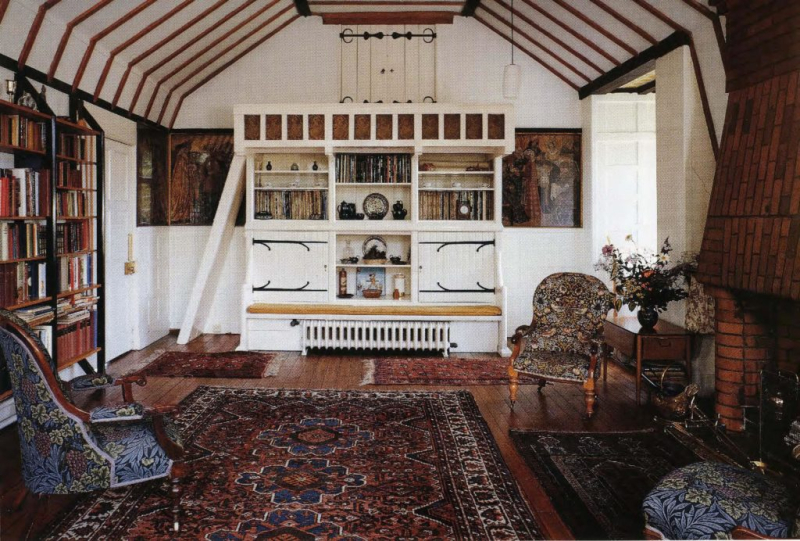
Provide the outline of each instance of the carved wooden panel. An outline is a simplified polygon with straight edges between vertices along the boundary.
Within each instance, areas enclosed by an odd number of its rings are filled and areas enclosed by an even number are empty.
[[[461,125],[461,114],[444,114],[444,138],[450,140],[456,140],[460,139]]]
[[[280,140],[282,137],[282,119],[281,115],[265,115],[266,127],[266,140]]]
[[[392,114],[378,114],[376,117],[376,139],[381,140],[392,140],[393,123]]]
[[[303,140],[303,115],[287,115],[287,140]]]
[[[260,140],[260,115],[244,115],[244,136],[245,140]]]
[[[483,114],[466,114],[466,139],[482,139],[483,135],[483,122],[482,124]]]
[[[359,140],[367,140],[371,139],[371,120],[370,115],[362,114],[356,114],[354,120],[354,139]]]
[[[310,114],[308,117],[308,140],[323,140],[325,135],[325,117],[321,114]]]
[[[349,139],[349,115],[333,115],[333,138],[336,140],[345,140]]]
[[[439,114],[422,114],[422,139],[439,139]]]
[[[505,114],[488,114],[488,139],[505,139]]]
[[[407,139],[414,139],[415,136],[414,131],[414,115],[410,114],[399,114],[398,117],[398,139],[402,140]]]

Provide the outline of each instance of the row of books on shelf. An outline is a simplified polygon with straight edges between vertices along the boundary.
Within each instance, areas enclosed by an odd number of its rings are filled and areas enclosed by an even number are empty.
[[[46,275],[46,264],[42,262],[20,262],[22,263],[0,265],[0,307],[11,306],[46,297],[47,286]]]
[[[494,212],[493,193],[481,191],[455,191],[429,192],[421,191],[419,195],[419,204],[420,220],[454,220],[459,219],[482,220],[493,220]],[[470,208],[468,215],[459,215],[459,207],[466,205]]]
[[[0,169],[0,216],[42,216],[48,214],[49,210],[50,194],[49,170],[38,171],[30,168],[14,168],[10,169]]]
[[[59,268],[59,287],[61,292],[68,291],[72,291],[84,288],[94,283],[94,253],[71,257],[67,257],[59,258],[58,262]]]
[[[85,217],[94,215],[94,192],[59,192],[56,194],[57,200],[58,216],[71,217]]]
[[[406,154],[386,154],[382,155],[366,154],[337,154],[336,159],[336,178],[338,183],[411,183],[411,156]]]
[[[58,155],[65,156],[75,159],[82,160],[93,161],[94,157],[94,137],[67,133],[59,134],[58,145]]]
[[[326,219],[328,195],[326,191],[259,191],[254,194],[254,219],[292,219],[297,220]]]
[[[46,148],[46,136],[47,130],[44,122],[36,121],[20,115],[0,115],[0,144],[20,147],[31,150],[42,151]]]
[[[4,261],[37,257],[43,257],[46,253],[46,236],[47,228],[44,222],[12,222],[0,221],[0,261]]]
[[[85,221],[62,223],[56,224],[56,246],[58,254],[73,253],[89,250],[93,248],[93,222],[86,220]]]
[[[82,310],[71,313],[63,323],[59,320],[56,330],[56,345],[59,359],[71,359],[97,348],[97,310]]]
[[[57,178],[57,186],[64,188],[95,188],[95,166],[87,164],[78,164],[63,161],[58,163]]]
[[[60,323],[69,315],[76,312],[93,309],[100,299],[96,295],[90,294],[77,294],[72,296],[58,299],[56,312]]]
[[[52,306],[49,304],[39,304],[37,305],[16,310],[14,313],[26,322],[30,324],[31,322],[45,320],[52,320],[54,311]]]

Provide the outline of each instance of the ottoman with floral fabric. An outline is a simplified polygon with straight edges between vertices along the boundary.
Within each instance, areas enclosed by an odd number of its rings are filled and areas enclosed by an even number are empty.
[[[645,498],[642,505],[645,517],[647,537],[674,539],[709,539],[730,538],[732,531],[739,526],[765,537],[782,538],[797,537],[800,533],[798,510],[800,503],[800,494],[787,488],[781,483],[759,474],[727,464],[711,462],[700,462],[677,469],[665,476]]]

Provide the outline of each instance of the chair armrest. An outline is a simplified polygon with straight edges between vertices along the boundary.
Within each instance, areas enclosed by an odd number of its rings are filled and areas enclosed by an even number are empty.
[[[89,422],[93,424],[115,422],[126,422],[144,419],[146,411],[143,405],[136,403],[119,404],[103,405],[92,409],[89,413]]]
[[[157,405],[147,409],[144,414],[152,418],[153,427],[156,438],[159,444],[164,450],[169,458],[173,460],[180,460],[184,454],[184,449],[180,440],[179,434],[173,422],[165,420],[165,414],[176,414],[179,410],[178,406]]]
[[[535,319],[529,325],[525,325],[517,327],[514,334],[511,339],[511,343],[515,345],[519,344],[522,338],[532,333],[535,329],[537,325]]]
[[[80,376],[64,383],[69,386],[69,391],[91,391],[110,387],[117,384],[115,378],[107,374],[92,374],[88,375]]]
[[[134,383],[141,387],[147,384],[146,376],[142,375],[134,375],[136,374],[122,377],[115,380],[114,385],[121,386],[122,390],[123,400],[127,403],[134,403],[132,390],[132,386]]]
[[[774,539],[774,538],[761,534],[741,526],[736,526],[731,532],[731,538],[735,540],[738,539]]]

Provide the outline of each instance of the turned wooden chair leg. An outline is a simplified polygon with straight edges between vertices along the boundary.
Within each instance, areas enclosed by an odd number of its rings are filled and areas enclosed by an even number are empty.
[[[584,391],[586,407],[586,413],[588,418],[591,418],[593,416],[597,400],[595,389],[595,382],[594,377],[590,377],[589,379],[584,382]]]
[[[548,383],[546,379],[544,378],[539,378],[538,383],[538,387],[537,391],[541,393],[543,389],[547,384]]]
[[[508,368],[509,382],[509,388],[511,408],[513,409],[517,398],[517,394],[519,385],[519,374],[510,363]]]

